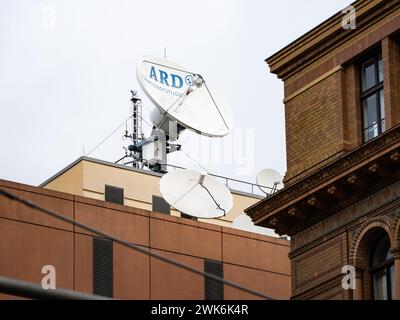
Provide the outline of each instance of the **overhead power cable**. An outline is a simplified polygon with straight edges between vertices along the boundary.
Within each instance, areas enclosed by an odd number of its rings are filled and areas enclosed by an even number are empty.
[[[214,280],[225,284],[229,286],[256,296],[269,300],[273,300],[274,299],[260,292],[243,286],[235,282],[228,280],[222,278],[210,273],[201,271],[197,269],[157,253],[150,250],[128,242],[118,237],[105,233],[85,224],[76,221],[63,215],[42,207],[28,200],[22,198],[10,192],[0,188],[0,194],[14,201],[16,201],[26,206],[44,213],[55,218],[74,225],[93,233],[116,242],[124,246],[151,256],[157,259],[180,268],[188,271]]]

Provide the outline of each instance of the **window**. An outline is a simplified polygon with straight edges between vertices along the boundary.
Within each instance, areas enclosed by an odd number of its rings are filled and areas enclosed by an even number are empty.
[[[389,237],[386,235],[380,239],[374,249],[371,256],[371,272],[372,278],[373,294],[374,300],[390,300],[395,299],[395,291],[394,262],[393,255],[390,250],[390,242]]]
[[[123,205],[124,203],[124,189],[112,186],[106,185],[105,186],[105,201]]]
[[[383,74],[381,53],[361,63],[361,96],[363,112],[363,129],[364,143],[376,137],[380,134],[385,131],[385,114],[383,88]]]
[[[166,214],[170,215],[170,206],[164,199],[164,198],[159,196],[153,195],[152,198],[152,211]]]

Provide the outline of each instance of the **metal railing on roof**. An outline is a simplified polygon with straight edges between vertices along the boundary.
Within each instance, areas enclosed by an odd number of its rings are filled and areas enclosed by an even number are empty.
[[[237,191],[249,194],[253,196],[263,197],[268,196],[276,192],[277,190],[273,188],[267,186],[263,186],[258,184],[245,181],[228,177],[215,174],[209,173],[209,175],[223,181],[224,184],[233,191]],[[183,170],[187,169],[187,168],[170,164],[164,163],[166,164],[160,164],[172,168],[175,170]],[[270,190],[270,193],[266,195],[260,188],[267,189],[265,190]],[[131,161],[123,164],[126,165],[132,164],[135,162]],[[145,165],[142,170],[145,171],[152,171],[149,169],[145,170]],[[147,160],[142,159],[143,162]],[[119,161],[123,159],[117,160]]]

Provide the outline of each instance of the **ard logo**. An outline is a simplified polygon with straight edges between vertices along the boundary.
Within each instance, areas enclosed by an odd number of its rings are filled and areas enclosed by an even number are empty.
[[[182,77],[176,74],[169,73],[161,69],[157,70],[155,66],[151,66],[149,77],[155,81],[156,81],[168,87],[176,88],[178,89],[183,87],[184,83],[191,87],[193,80],[192,74],[185,77],[185,80],[182,79]]]

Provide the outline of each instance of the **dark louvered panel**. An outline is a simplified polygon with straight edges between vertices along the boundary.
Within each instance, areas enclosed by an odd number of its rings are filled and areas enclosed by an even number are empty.
[[[170,215],[170,206],[164,199],[164,198],[159,196],[153,195],[152,200],[152,211],[153,211]]]
[[[107,185],[105,187],[105,201],[106,201],[118,204],[124,204],[124,190],[121,188],[116,187]]]
[[[94,237],[93,240],[93,294],[109,297],[113,297],[113,241],[107,239]]]
[[[183,218],[192,220],[196,221],[198,220],[197,217],[192,216],[182,213],[181,212],[181,217]]]
[[[222,282],[212,279],[208,277],[205,277],[205,300],[224,300],[224,287]],[[205,259],[204,262],[204,272],[212,274],[221,278],[223,278],[223,266],[222,262],[218,261],[209,260]]]

